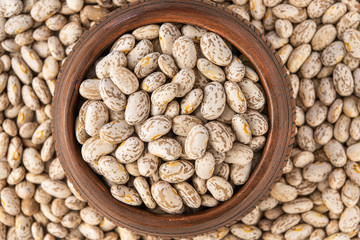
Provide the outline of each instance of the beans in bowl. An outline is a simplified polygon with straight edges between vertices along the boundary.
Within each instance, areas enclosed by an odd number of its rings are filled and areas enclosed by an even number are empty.
[[[200,208],[212,207],[230,199],[238,188],[246,182],[261,156],[261,150],[265,144],[268,127],[268,119],[266,115],[266,97],[256,72],[249,61],[229,43],[217,34],[196,26],[169,23],[158,25],[147,25],[136,29],[131,33],[122,35],[112,46],[108,53],[98,60],[81,84],[79,90],[80,95],[84,98],[77,117],[75,129],[77,141],[82,145],[81,149],[82,157],[97,174],[101,175],[115,198],[123,203],[135,206],[144,206],[154,212],[175,214],[196,211]]]

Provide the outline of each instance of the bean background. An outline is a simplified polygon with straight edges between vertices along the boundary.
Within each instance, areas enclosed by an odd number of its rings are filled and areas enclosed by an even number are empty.
[[[360,211],[359,207],[360,187],[360,115],[360,31],[360,3],[356,0],[235,0],[231,1],[213,0],[252,22],[271,42],[288,69],[296,100],[296,117],[297,133],[295,145],[282,177],[274,186],[269,196],[237,224],[193,239],[263,239],[268,240],[289,239],[360,239]],[[55,89],[56,78],[63,61],[71,51],[74,44],[84,31],[115,8],[134,1],[112,0],[0,0],[0,171],[0,239],[156,239],[150,236],[141,236],[114,225],[91,209],[76,192],[68,181],[54,152],[54,140],[50,131],[52,97]]]

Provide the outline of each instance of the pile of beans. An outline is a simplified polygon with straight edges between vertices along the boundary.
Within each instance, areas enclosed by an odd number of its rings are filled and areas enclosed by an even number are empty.
[[[235,224],[193,239],[229,240],[238,239],[290,240],[295,239],[359,240],[360,202],[360,168],[359,164],[360,134],[360,70],[359,66],[360,48],[360,3],[355,0],[231,0],[215,0],[218,4],[235,12],[252,23],[264,34],[277,50],[289,72],[297,107],[297,135],[295,145],[281,179],[276,183],[271,192],[254,210]],[[0,239],[94,239],[114,240],[119,239],[156,239],[150,236],[142,236],[115,225],[89,207],[68,181],[54,152],[54,144],[49,125],[51,118],[51,102],[59,69],[62,63],[83,31],[117,7],[129,3],[124,0],[24,0],[1,0],[0,5],[0,200]]]
[[[134,30],[131,34],[122,35],[112,46],[110,52],[98,61],[80,86],[80,95],[86,100],[80,108],[75,130],[78,142],[83,144],[81,150],[83,158],[95,172],[102,176],[111,188],[112,195],[121,202],[135,206],[143,204],[150,209],[154,209],[159,213],[181,213],[185,211],[190,212],[201,207],[214,207],[233,196],[233,186],[245,184],[255,164],[253,160],[255,151],[259,157],[266,140],[265,134],[268,130],[267,116],[262,114],[265,105],[265,97],[256,72],[249,66],[245,66],[220,36],[199,27],[188,25],[165,23],[161,25],[147,25]]]

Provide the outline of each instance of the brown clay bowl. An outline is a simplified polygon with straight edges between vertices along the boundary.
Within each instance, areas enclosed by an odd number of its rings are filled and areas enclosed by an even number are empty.
[[[84,34],[76,45],[71,55],[67,59],[58,78],[55,97],[53,105],[53,131],[56,141],[56,150],[69,179],[83,198],[100,213],[116,224],[123,226],[138,233],[164,237],[194,236],[233,224],[249,212],[269,192],[271,187],[281,174],[281,170],[289,156],[295,132],[294,115],[295,104],[292,94],[291,84],[286,78],[286,72],[280,59],[268,42],[255,27],[232,12],[209,2],[198,0],[143,0],[118,9],[110,14]],[[270,123],[267,141],[260,161],[245,185],[240,188],[231,199],[213,208],[190,214],[175,215],[155,214],[142,209],[126,205],[113,198],[110,193],[109,189],[82,159],[79,145],[76,140],[74,132],[75,111],[79,95],[78,90],[81,82],[89,68],[102,53],[121,35],[143,25],[164,22],[177,22],[197,25],[217,33],[226,39],[242,52],[253,64],[261,79],[262,84],[267,94],[268,111]]]

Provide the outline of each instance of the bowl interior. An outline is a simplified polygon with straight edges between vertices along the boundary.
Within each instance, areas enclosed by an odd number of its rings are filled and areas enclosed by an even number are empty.
[[[191,236],[207,232],[235,222],[249,212],[261,199],[265,197],[274,181],[280,176],[282,167],[290,152],[295,129],[294,120],[294,105],[290,84],[286,79],[286,74],[281,62],[275,51],[255,27],[228,10],[221,9],[213,3],[196,0],[154,0],[137,2],[121,9],[117,9],[83,35],[64,65],[59,75],[54,104],[54,112],[53,131],[56,141],[56,150],[69,179],[82,197],[86,199],[90,205],[115,223],[141,233],[166,237],[185,236]],[[261,159],[252,173],[246,184],[239,189],[232,198],[219,206],[195,213],[178,215],[158,214],[124,204],[113,198],[108,188],[101,179],[82,159],[80,147],[75,138],[74,125],[77,104],[79,97],[79,86],[91,66],[101,54],[113,44],[118,37],[138,27],[149,24],[165,22],[176,22],[196,25],[205,28],[218,34],[227,40],[249,59],[257,72],[266,93],[269,119],[269,131]]]

